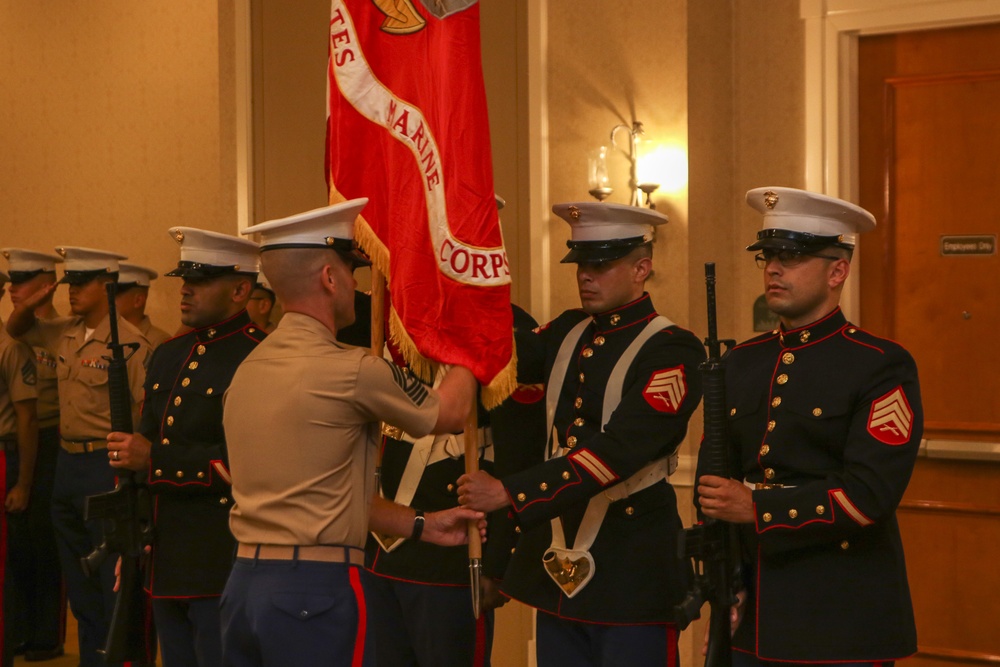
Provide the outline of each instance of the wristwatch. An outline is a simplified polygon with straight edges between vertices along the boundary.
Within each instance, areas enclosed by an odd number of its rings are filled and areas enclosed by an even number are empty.
[[[425,523],[425,516],[423,510],[415,510],[413,528],[410,539],[418,542],[423,531]]]

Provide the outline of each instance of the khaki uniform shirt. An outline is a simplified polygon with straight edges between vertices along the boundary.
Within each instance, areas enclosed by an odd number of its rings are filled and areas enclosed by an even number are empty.
[[[380,419],[416,436],[427,434],[438,420],[439,397],[398,368],[361,350],[337,342],[333,333],[317,320],[299,313],[287,313],[276,328],[241,364],[226,394],[223,418],[233,481],[234,506],[230,516],[230,529],[239,542],[253,544],[365,546],[369,509],[374,490],[374,472]]]
[[[106,316],[89,339],[85,340],[86,330],[82,318],[72,317],[60,328],[57,321],[38,320],[40,328],[59,327],[60,333],[56,354],[60,416],[60,434],[63,439],[75,441],[104,440],[111,429],[110,401],[108,391],[108,361],[104,358],[112,355],[107,346],[110,339],[110,321]],[[145,377],[145,365],[150,355],[150,348],[146,339],[134,326],[119,317],[118,324],[120,343],[138,343],[139,347],[126,363],[133,404],[133,424],[138,424]]]
[[[146,338],[152,350],[154,350],[163,342],[173,337],[172,335],[153,324],[148,316],[145,316],[137,328]]]
[[[39,428],[58,426],[59,416],[59,404],[56,354],[62,330],[72,322],[74,318],[57,316],[36,322],[21,338],[33,351],[37,375],[37,387],[38,391],[37,412]]]
[[[24,343],[14,339],[5,330],[0,332],[0,437],[7,439],[17,437],[17,423],[13,403],[37,398],[36,373],[30,348]]]

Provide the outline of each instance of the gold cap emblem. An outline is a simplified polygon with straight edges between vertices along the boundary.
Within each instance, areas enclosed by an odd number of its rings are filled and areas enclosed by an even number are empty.
[[[769,190],[764,193],[764,202],[768,209],[773,209],[779,201],[779,196],[773,191]]]
[[[55,250],[58,254],[64,258],[66,257],[66,249],[62,247],[57,247]]]
[[[574,220],[578,220],[580,216],[580,209],[575,206],[570,206],[568,209],[569,216]]]
[[[177,243],[183,243],[185,237],[184,233],[180,231],[176,231],[174,234],[174,238]]]

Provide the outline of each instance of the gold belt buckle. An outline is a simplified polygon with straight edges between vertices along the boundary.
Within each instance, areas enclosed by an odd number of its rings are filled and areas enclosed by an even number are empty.
[[[381,433],[382,435],[393,439],[400,440],[403,434],[403,430],[401,428],[393,426],[383,421],[381,428]]]
[[[757,483],[755,485],[755,490],[765,490],[785,488],[783,484],[758,483]]]

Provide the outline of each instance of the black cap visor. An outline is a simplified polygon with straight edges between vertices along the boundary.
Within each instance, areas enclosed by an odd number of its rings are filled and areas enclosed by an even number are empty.
[[[188,261],[179,261],[177,267],[173,270],[165,274],[166,276],[197,280],[203,280],[226,275],[239,275],[257,276],[257,271],[241,271],[239,265],[220,266]]]
[[[626,256],[634,249],[648,243],[643,236],[630,238],[594,241],[567,241],[567,246],[571,250],[561,261],[561,263],[601,263],[615,260]]]
[[[763,249],[788,250],[803,253],[811,253],[832,246],[850,249],[854,248],[852,244],[843,242],[843,236],[822,236],[804,232],[799,232],[783,229],[765,229],[758,232],[756,242],[746,247],[746,251],[754,251]]]
[[[26,282],[39,275],[45,273],[55,274],[55,271],[47,271],[40,269],[39,270],[25,271],[9,271],[10,282],[15,285]]]
[[[98,270],[76,271],[65,271],[63,278],[57,282],[71,285],[85,285],[98,277],[103,275],[116,276],[116,272],[110,272],[104,269],[96,269]]]

